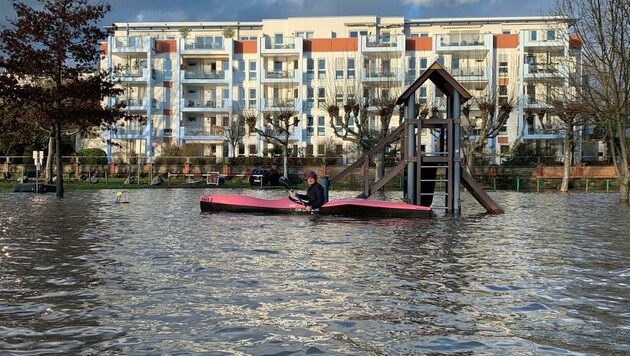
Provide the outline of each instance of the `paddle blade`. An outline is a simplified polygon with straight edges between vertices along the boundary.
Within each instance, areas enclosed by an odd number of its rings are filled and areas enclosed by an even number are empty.
[[[279,184],[280,184],[289,190],[292,190],[292,187],[290,182],[287,177],[281,176],[279,179]]]

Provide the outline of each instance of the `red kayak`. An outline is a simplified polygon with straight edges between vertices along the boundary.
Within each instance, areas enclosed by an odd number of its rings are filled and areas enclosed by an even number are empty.
[[[366,217],[425,218],[430,217],[432,208],[403,203],[384,201],[361,199],[340,199],[327,202],[319,209],[318,213],[324,215],[336,215]],[[222,211],[273,214],[292,214],[305,213],[304,205],[288,198],[265,199],[241,195],[207,195],[200,198],[201,212],[218,212]]]

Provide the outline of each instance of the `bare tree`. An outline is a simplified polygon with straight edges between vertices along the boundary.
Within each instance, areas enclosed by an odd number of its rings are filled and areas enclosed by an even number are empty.
[[[230,120],[227,126],[219,127],[218,130],[221,135],[225,138],[232,149],[232,157],[238,157],[238,146],[242,139],[246,134],[245,122],[246,123],[245,115],[239,114],[237,113],[232,120]]]
[[[274,111],[263,114],[260,125],[258,125],[258,116],[255,111],[247,109],[238,113],[239,117],[243,118],[249,127],[250,132],[253,131],[270,143],[281,147],[283,154],[283,162],[284,176],[288,178],[288,166],[289,146],[291,142],[291,135],[299,123],[296,110],[293,101],[277,102],[274,107]]]
[[[587,115],[592,114],[597,126],[603,130],[608,139],[610,153],[612,157],[620,184],[619,202],[627,204],[630,200],[630,144],[628,140],[628,131],[630,115],[630,7],[627,0],[556,0],[555,13],[574,20],[571,37],[566,39],[581,41],[582,68],[576,69],[576,75],[570,77],[572,84],[577,87],[578,100],[584,105]]]
[[[472,99],[473,103],[465,105],[462,110],[462,115],[466,118],[461,122],[462,138],[462,150],[466,163],[467,170],[472,174],[474,167],[474,156],[475,152],[483,151],[487,146],[489,139],[496,137],[507,122],[515,106],[512,99],[497,101],[495,95],[491,93],[483,97],[477,97]],[[473,113],[479,115],[471,117]]]
[[[385,95],[371,97],[356,98],[360,84],[356,81],[352,81],[353,85],[341,87],[341,92],[339,87],[327,88],[326,100],[323,105],[329,116],[329,125],[333,130],[335,136],[345,141],[351,142],[364,151],[368,151],[388,134],[392,118],[397,109],[395,103],[399,93],[398,90],[391,90]],[[385,150],[375,158],[376,172],[375,181],[384,175],[384,160]],[[364,84],[365,92],[375,93],[379,87],[378,83],[370,88]],[[371,117],[378,118],[378,124],[370,119]],[[396,88],[391,85],[391,89]]]
[[[566,193],[569,189],[569,182],[573,153],[576,139],[575,134],[576,127],[584,125],[585,117],[584,115],[587,111],[577,99],[573,98],[569,98],[565,96],[564,98],[552,100],[553,111],[557,115],[558,119],[562,122],[565,129],[564,142],[564,153],[563,176],[560,190]]]

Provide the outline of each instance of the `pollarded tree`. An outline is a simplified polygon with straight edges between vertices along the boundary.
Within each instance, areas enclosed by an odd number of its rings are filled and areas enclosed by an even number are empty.
[[[580,138],[575,138],[575,129],[579,126],[583,126],[590,117],[586,108],[584,108],[582,103],[574,98],[566,97],[552,100],[551,104],[553,108],[553,111],[557,117],[563,124],[565,130],[564,141],[564,155],[563,176],[560,190],[566,193],[569,189],[569,185],[570,171],[575,144],[575,140]]]
[[[327,91],[325,101],[322,105],[329,115],[329,125],[333,130],[335,136],[345,141],[351,142],[366,152],[371,149],[389,133],[390,124],[396,109],[397,96],[393,93],[372,98],[366,97],[358,99],[356,94],[358,90],[358,82],[353,86],[336,87]],[[375,157],[376,172],[375,180],[381,179],[385,172],[384,159],[385,151]],[[378,125],[373,125],[377,121],[370,121],[370,112],[378,121]],[[338,92],[335,90],[348,90],[349,87],[351,92]],[[339,98],[343,98],[340,102]]]
[[[235,114],[233,120],[230,120],[227,126],[220,127],[219,130],[220,134],[225,138],[232,149],[232,157],[238,157],[238,146],[242,139],[246,134],[246,130],[245,125],[246,121],[244,115]]]
[[[57,197],[63,197],[63,170],[61,152],[61,133],[67,127],[85,128],[98,126],[104,122],[115,122],[122,114],[118,107],[108,108],[102,106],[104,98],[117,96],[120,91],[108,79],[107,72],[97,72],[98,52],[97,44],[106,38],[107,34],[97,24],[111,8],[110,4],[100,3],[92,4],[87,0],[37,0],[38,6],[32,7],[18,0],[11,2],[17,16],[13,19],[8,19],[8,25],[3,27],[0,33],[0,53],[4,54],[0,61],[3,76],[14,78],[17,84],[8,90],[29,104],[37,113],[34,117],[38,125],[48,129],[54,134],[55,142],[57,181]]]
[[[507,122],[511,113],[514,109],[514,104],[510,99],[497,101],[495,95],[489,94],[484,97],[476,97],[472,99],[473,103],[465,105],[462,110],[462,115],[466,118],[461,122],[462,140],[462,151],[466,161],[466,168],[472,175],[474,167],[474,153],[484,150],[488,144],[488,140],[497,136]],[[471,117],[471,111],[473,107],[479,116]]]
[[[243,118],[249,127],[250,132],[254,131],[266,141],[278,146],[282,149],[283,157],[283,162],[284,176],[288,178],[288,168],[289,146],[291,142],[291,136],[299,122],[293,101],[287,101],[276,104],[274,113],[265,113],[262,118],[262,123],[258,125],[257,113],[252,110],[244,110],[238,113],[238,116]]]

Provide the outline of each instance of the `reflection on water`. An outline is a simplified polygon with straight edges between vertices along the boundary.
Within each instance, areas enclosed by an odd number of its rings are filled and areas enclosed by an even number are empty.
[[[428,220],[392,219],[356,219],[347,217],[281,216],[200,213],[199,196],[213,192],[244,194],[266,197],[284,196],[285,191],[211,189],[205,190],[131,190],[130,204],[116,205],[114,191],[68,192],[63,200],[47,195],[1,192],[0,202],[0,352],[32,354],[64,353],[81,354],[231,353],[244,354],[442,354],[465,353],[498,354],[538,354],[569,353],[618,354],[630,352],[629,253],[630,208],[616,205],[617,196],[598,193],[562,194],[498,192],[492,194],[507,212],[499,216],[486,215],[470,196],[464,195],[462,216],[448,217],[440,213]],[[355,196],[357,192],[331,192],[331,198]],[[395,193],[382,198],[400,199]]]

